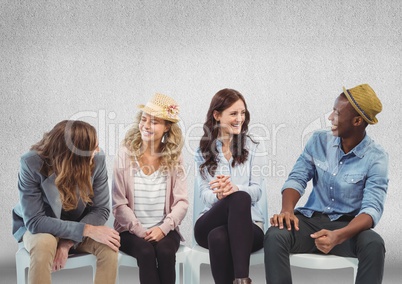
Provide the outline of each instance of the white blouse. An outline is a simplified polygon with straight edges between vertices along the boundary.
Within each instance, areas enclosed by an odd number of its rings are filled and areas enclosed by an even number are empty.
[[[165,217],[166,185],[167,187],[166,175],[162,175],[159,169],[150,175],[146,175],[141,171],[136,172],[134,177],[135,189],[133,193],[134,197],[134,213],[145,228],[150,228],[162,224]]]

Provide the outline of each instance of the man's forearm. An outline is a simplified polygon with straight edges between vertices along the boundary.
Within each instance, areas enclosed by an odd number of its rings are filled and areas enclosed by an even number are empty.
[[[339,243],[342,243],[347,240],[353,237],[359,233],[372,227],[373,221],[370,215],[366,214],[363,213],[354,218],[346,227],[336,230],[339,239]]]
[[[288,212],[293,212],[296,205],[301,196],[300,197],[300,193],[294,189],[290,188],[286,188],[282,193],[282,208],[281,213]]]

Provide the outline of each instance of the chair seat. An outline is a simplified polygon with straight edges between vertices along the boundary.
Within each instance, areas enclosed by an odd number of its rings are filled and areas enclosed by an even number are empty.
[[[336,256],[334,255],[308,254],[310,253],[301,253],[299,254],[291,254],[290,258],[290,262],[292,266],[315,269],[336,269],[352,267],[357,267],[358,263],[357,258]]]
[[[16,259],[17,281],[18,284],[23,284],[27,283],[26,276],[26,270],[30,265],[30,256],[29,252],[25,249],[24,245],[21,241],[18,245],[20,247],[16,253]],[[96,257],[91,254],[71,254],[68,258],[64,268],[62,269],[73,269],[82,267],[91,266],[93,271],[93,280],[96,272]]]
[[[209,264],[209,250],[204,248],[197,244],[195,244],[191,250],[191,254],[192,254],[197,256],[195,260],[196,262],[200,263]],[[264,263],[264,250],[263,248],[253,253],[250,256],[250,265],[256,265]],[[191,259],[194,260],[194,258]]]
[[[344,257],[333,255],[316,254],[306,253],[301,253],[297,254],[290,254],[290,265],[296,267],[312,269],[332,269],[353,268],[354,280],[356,279],[358,264],[358,259],[351,257]]]
[[[250,256],[250,265],[256,265],[263,264],[264,262],[264,250],[263,248],[259,250],[255,252],[253,252]]]
[[[189,270],[188,268],[187,270],[187,255],[191,250],[191,249],[183,245],[181,245],[176,253],[176,283],[179,284],[180,282],[180,264],[184,265],[183,266],[183,283],[190,283],[190,275],[188,274]],[[124,266],[128,267],[132,267],[134,268],[138,267],[137,260],[137,259],[125,253],[120,251],[119,253],[118,260],[118,267]],[[119,283],[119,272],[118,274],[116,283]]]

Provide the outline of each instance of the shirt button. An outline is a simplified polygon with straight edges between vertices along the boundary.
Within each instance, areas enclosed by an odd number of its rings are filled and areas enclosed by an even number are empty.
[[[330,208],[331,207],[327,207],[328,211]]]
[[[340,163],[341,164],[343,164],[342,160]]]
[[[355,179],[351,179],[352,183],[354,180]]]
[[[330,199],[333,201],[334,201],[334,199]]]
[[[333,173],[333,176],[336,176],[336,173]],[[352,181],[353,181],[353,180],[352,179]]]
[[[334,187],[330,187],[331,191],[333,188]]]

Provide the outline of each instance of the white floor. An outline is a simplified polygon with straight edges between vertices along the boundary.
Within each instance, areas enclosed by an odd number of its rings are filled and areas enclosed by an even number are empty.
[[[330,270],[315,270],[292,268],[293,280],[293,284],[344,284],[353,283],[352,278],[353,277],[351,269]],[[53,284],[70,284],[75,283],[79,284],[92,283],[92,273],[89,267],[79,269],[60,271],[53,274]],[[138,276],[138,269],[127,268],[123,267],[120,271],[120,284],[128,283],[132,284],[139,283]],[[394,269],[386,268],[383,284],[390,284],[401,283],[402,273],[400,268],[395,267]],[[264,268],[262,264],[257,266],[252,266],[250,270],[250,276],[255,284],[261,284],[265,282]],[[15,269],[2,270],[0,270],[0,284],[11,284],[16,283]],[[211,275],[209,266],[203,265],[201,269],[201,284],[210,284],[214,282]]]

